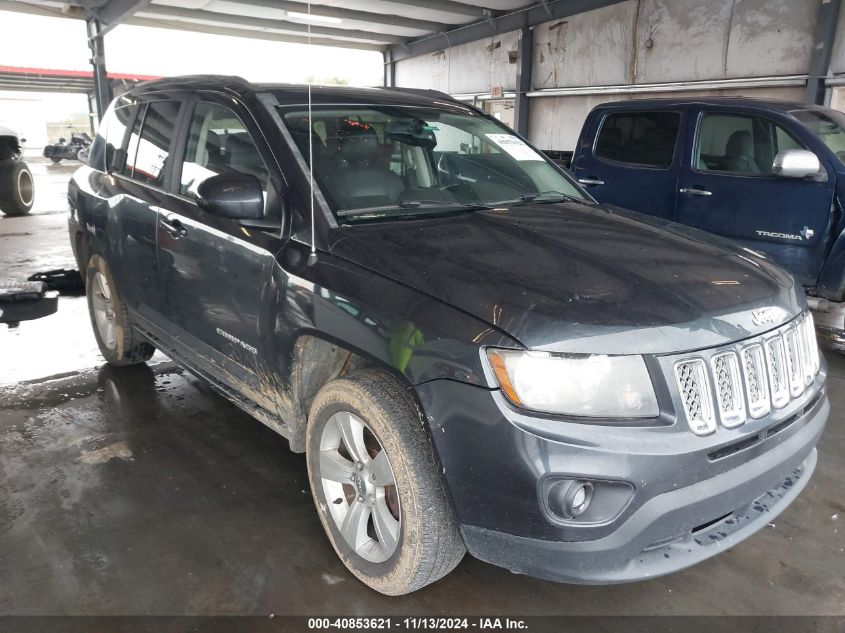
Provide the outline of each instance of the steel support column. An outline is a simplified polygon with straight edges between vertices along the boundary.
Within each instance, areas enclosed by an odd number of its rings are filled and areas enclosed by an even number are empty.
[[[101,32],[100,22],[92,18],[86,21],[89,41],[89,47],[92,53],[91,62],[93,68],[94,90],[94,95],[98,120],[101,120],[112,98],[110,85],[106,70],[105,59],[104,38]]]
[[[391,49],[385,49],[383,53],[384,72],[383,83],[384,87],[390,88],[395,87],[395,64],[393,61]]]
[[[533,29],[529,27],[523,27],[520,31],[520,37],[518,47],[518,62],[516,78],[516,90],[514,119],[515,131],[524,136],[528,136],[529,118],[529,102],[527,94],[531,91],[533,70]]]
[[[805,96],[808,102],[822,105],[825,101],[825,81],[828,74],[840,8],[841,0],[820,0],[817,13],[817,19],[814,34],[813,47]]]

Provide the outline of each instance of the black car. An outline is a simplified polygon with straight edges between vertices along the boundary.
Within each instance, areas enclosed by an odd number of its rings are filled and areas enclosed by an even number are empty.
[[[389,89],[317,88],[274,85],[254,85],[232,77],[191,77],[143,83],[111,104],[88,159],[70,183],[70,238],[86,275],[93,330],[105,359],[114,366],[145,362],[157,348],[209,382],[240,407],[290,440],[292,450],[306,453],[311,488],[320,519],[339,557],[358,578],[383,594],[409,593],[447,574],[466,552],[512,570],[564,582],[617,583],[669,573],[721,552],[771,521],[804,488],[816,464],[816,445],[829,413],[823,364],[801,286],[772,262],[700,231],[596,203],[563,171],[497,120],[439,93]]]

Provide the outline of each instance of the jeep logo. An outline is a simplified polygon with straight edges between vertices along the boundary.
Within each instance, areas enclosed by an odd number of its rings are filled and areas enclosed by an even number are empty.
[[[774,324],[776,320],[775,315],[775,310],[770,307],[751,310],[751,314],[752,322],[757,326],[769,323]]]

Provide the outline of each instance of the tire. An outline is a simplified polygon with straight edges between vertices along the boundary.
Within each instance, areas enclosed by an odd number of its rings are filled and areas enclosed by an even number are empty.
[[[331,543],[341,560],[356,577],[374,590],[387,595],[402,595],[424,587],[448,574],[462,559],[465,549],[447,494],[431,442],[418,409],[408,392],[393,378],[380,370],[366,369],[329,382],[318,393],[311,408],[306,434],[306,452],[310,485],[318,514]],[[348,436],[359,422],[363,425],[356,450],[351,451],[344,435]],[[345,537],[341,529],[346,524],[359,526],[352,539]],[[363,456],[361,469],[357,467],[356,455]],[[378,486],[391,478],[395,485]]]
[[[51,157],[51,161],[55,164],[59,164],[61,162],[62,158],[56,157]]]
[[[89,154],[89,147],[83,147],[78,150],[76,157],[77,160],[82,163],[87,163]]]
[[[0,209],[6,216],[22,216],[27,214],[31,211],[34,201],[34,181],[31,171],[23,161],[15,159],[8,159],[0,162]]]
[[[120,367],[143,363],[150,359],[156,349],[133,328],[125,305],[121,299],[108,265],[100,255],[95,255],[90,258],[86,273],[86,293],[90,318],[96,341],[101,353],[109,365]]]

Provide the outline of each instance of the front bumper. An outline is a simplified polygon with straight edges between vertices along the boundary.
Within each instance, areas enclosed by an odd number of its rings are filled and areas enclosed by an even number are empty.
[[[532,419],[506,408],[500,393],[449,381],[435,381],[417,387],[443,467],[468,551],[480,559],[516,572],[556,581],[589,584],[628,582],[670,573],[689,566],[727,549],[762,528],[791,503],[807,483],[816,463],[816,446],[830,411],[821,375],[812,394],[772,417],[744,425],[743,429],[722,429],[708,438],[697,437],[687,430],[667,427],[626,429]],[[560,525],[545,514],[539,496],[540,482],[550,474],[630,482],[635,488],[633,499],[616,518],[601,525]]]

